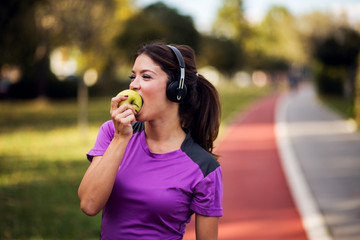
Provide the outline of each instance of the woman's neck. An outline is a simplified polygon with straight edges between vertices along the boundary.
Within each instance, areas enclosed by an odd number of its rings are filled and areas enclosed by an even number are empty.
[[[174,151],[179,149],[186,136],[186,134],[181,127],[179,118],[177,116],[174,118],[169,117],[162,119],[158,119],[151,121],[145,122],[145,128],[146,140],[149,148],[151,152],[156,153],[164,153]]]

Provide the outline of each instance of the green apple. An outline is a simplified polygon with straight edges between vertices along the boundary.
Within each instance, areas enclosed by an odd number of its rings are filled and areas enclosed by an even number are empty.
[[[127,99],[120,102],[119,105],[120,106],[124,103],[126,103],[132,105],[137,112],[140,112],[140,110],[143,104],[143,100],[141,96],[135,91],[134,90],[126,89],[117,94],[117,96],[122,95],[128,95],[128,97]]]

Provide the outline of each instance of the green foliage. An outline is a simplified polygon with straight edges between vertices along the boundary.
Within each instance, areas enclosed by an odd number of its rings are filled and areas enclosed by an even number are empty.
[[[356,57],[359,51],[360,34],[343,20],[329,13],[314,12],[305,16],[293,16],[286,8],[279,6],[272,7],[260,24],[246,22],[242,0],[224,0],[218,11],[211,35],[203,36],[196,29],[191,17],[180,14],[176,9],[166,6],[163,1],[148,6],[143,9],[135,9],[133,0],[96,0],[92,1],[78,0],[14,0],[0,2],[0,69],[5,65],[18,66],[22,74],[19,83],[11,86],[10,91],[6,96],[13,98],[34,98],[40,96],[57,97],[75,97],[76,87],[74,82],[58,82],[49,67],[49,59],[51,51],[60,46],[78,51],[77,59],[77,79],[81,78],[85,70],[93,67],[98,71],[100,80],[92,90],[92,94],[109,94],[115,88],[123,86],[119,81],[132,63],[134,53],[143,43],[156,40],[172,43],[191,45],[196,51],[200,65],[211,65],[226,75],[230,76],[237,71],[246,69],[248,71],[260,69],[268,72],[285,71],[294,63],[301,66],[309,66],[314,58],[319,65],[314,67],[318,86],[321,91],[333,94],[342,94],[345,82],[353,91],[355,82],[353,75],[356,70]],[[0,82],[4,79],[0,73]],[[352,91],[348,97],[354,96]]]
[[[202,43],[200,51],[200,61],[202,65],[209,65],[214,67],[221,72],[227,74],[229,77],[243,66],[243,53],[241,47],[231,40],[223,38],[218,38],[210,36],[202,36]]]
[[[64,51],[64,58],[71,57],[76,60],[76,76],[81,80],[85,71],[91,68],[96,69],[100,77],[105,70],[110,71],[109,65],[115,57],[114,47],[112,44],[112,40],[117,33],[114,29],[120,30],[121,29],[113,26],[121,26],[124,20],[117,16],[120,7],[124,16],[128,16],[131,11],[128,0],[96,0],[92,1],[76,0],[65,0],[61,1],[51,0],[37,8],[37,14],[36,19],[38,23],[40,33],[42,33],[48,49],[45,55],[49,55],[51,51],[61,46]],[[113,77],[110,73],[107,77]]]
[[[340,27],[333,30],[328,36],[320,38],[315,37],[312,39],[314,47],[314,57],[316,61],[314,62],[313,67],[315,75],[315,78],[318,89],[321,94],[331,94],[341,96],[345,96],[346,94],[344,87],[345,83],[349,85],[351,93],[346,96],[352,98],[354,89],[355,76],[352,76],[351,72],[356,71],[357,63],[357,57],[360,50],[360,34],[354,30],[346,27]]]
[[[29,97],[34,95],[37,96],[42,86],[42,79],[36,77],[38,73],[38,68],[41,64],[39,64],[36,58],[36,51],[40,38],[37,33],[37,29],[35,21],[35,10],[37,5],[43,2],[43,0],[30,1],[24,0],[15,0],[13,1],[0,1],[0,69],[5,65],[17,65],[23,72],[22,77],[27,82],[24,86],[29,86],[33,91],[26,95],[25,96]],[[39,79],[39,83],[35,80]],[[0,81],[1,79],[1,73],[0,75]]]
[[[34,17],[36,4],[44,0],[31,1],[23,0],[14,0],[12,1],[0,1],[0,66],[6,63],[9,64],[17,64],[23,67],[30,65],[32,63],[36,46],[37,45],[38,37],[34,32],[36,32],[36,27]]]
[[[355,84],[354,105],[353,114],[358,127],[359,129],[360,127],[360,55],[359,53],[358,60],[358,65],[356,77]]]
[[[289,70],[290,65],[289,61],[283,58],[274,56],[270,56],[266,55],[263,51],[255,51],[248,53],[248,59],[245,64],[246,68],[255,70],[259,69],[271,72],[281,71],[285,71]]]
[[[346,69],[343,67],[339,67],[329,66],[319,62],[315,63],[314,63],[313,67],[314,77],[317,89],[317,90],[320,94],[327,95],[333,95],[342,96],[344,91],[344,79],[346,76]]]
[[[331,66],[352,66],[356,65],[358,54],[360,50],[360,33],[352,29],[344,27],[340,27],[331,33],[323,39],[313,38],[314,50],[314,55],[316,59],[324,64]]]
[[[117,37],[116,44],[125,59],[132,63],[134,54],[142,44],[157,40],[163,41],[168,43],[183,44],[189,45],[196,50],[198,47],[200,35],[196,29],[192,20],[191,17],[180,15],[176,9],[170,8],[161,2],[159,2],[148,6],[132,17],[127,22],[124,31]]]
[[[274,6],[268,12],[262,22],[258,25],[253,27],[253,35],[246,43],[251,56],[252,64],[262,66],[266,69],[271,69],[282,70],[284,65],[290,65],[293,63],[306,65],[307,57],[304,50],[303,40],[297,28],[296,19],[286,8]],[[271,64],[273,59],[278,64]]]
[[[250,29],[248,23],[244,17],[243,2],[242,0],[224,0],[222,5],[218,11],[216,19],[212,27],[212,36],[203,36],[202,41],[202,45],[200,57],[205,60],[203,62],[216,68],[221,72],[229,76],[230,76],[244,67],[246,59],[246,50],[244,47],[244,42],[250,33]]]
[[[242,40],[247,37],[249,29],[248,24],[244,16],[243,4],[243,0],[224,0],[222,7],[218,11],[217,17],[213,25],[212,32],[215,36],[225,38],[231,39],[241,44]]]
[[[54,93],[53,89],[61,85],[53,81],[54,75],[50,72],[49,59],[51,51],[60,46],[78,49],[80,53],[77,57],[77,77],[81,78],[85,70],[93,67],[101,74],[104,69],[111,71],[108,67],[115,54],[113,50],[112,41],[115,35],[114,29],[121,30],[113,27],[121,24],[131,14],[130,5],[130,0],[97,0],[93,1],[75,0],[37,0],[33,1],[23,0],[16,0],[12,1],[1,1],[0,6],[0,57],[0,69],[5,65],[17,66],[22,72],[19,84],[13,87],[8,95],[12,97],[33,98],[40,96],[46,96],[61,95],[62,91]],[[62,84],[64,88],[72,87],[72,91],[76,91],[76,85],[68,84]],[[67,91],[60,97],[68,97]],[[111,73],[105,76],[112,77]]]
[[[354,118],[354,113],[353,108],[354,110],[354,105],[352,101],[348,99],[343,98],[338,96],[330,95],[325,95],[327,96],[322,95],[320,98],[322,102],[324,102],[329,108],[333,110],[339,114],[343,117],[348,119],[353,118]]]

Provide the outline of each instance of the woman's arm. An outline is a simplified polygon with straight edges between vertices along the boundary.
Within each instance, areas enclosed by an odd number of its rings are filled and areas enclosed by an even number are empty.
[[[105,156],[98,156],[94,157],[80,184],[78,191],[78,195],[80,200],[80,207],[84,213],[88,215],[93,216],[99,213],[105,205],[111,193],[118,169],[120,165],[127,143],[126,141],[117,140],[113,140],[110,144],[104,155]]]
[[[196,236],[196,240],[217,240],[218,238],[218,227],[219,217],[209,217],[198,214],[196,214],[195,221]]]
[[[119,102],[127,98],[124,96],[120,96],[112,99],[110,112],[115,126],[115,130],[114,137],[108,147],[103,156],[98,156],[94,157],[81,182],[78,190],[78,194],[80,201],[80,206],[83,212],[92,216],[98,214],[104,207],[112,191],[116,176],[128,143],[133,133],[131,124],[135,121],[135,111],[129,104],[124,104],[119,108],[117,107]]]

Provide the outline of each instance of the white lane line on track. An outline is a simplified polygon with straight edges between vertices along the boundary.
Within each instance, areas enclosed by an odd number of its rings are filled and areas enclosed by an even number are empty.
[[[289,187],[297,207],[301,216],[303,225],[307,234],[309,240],[333,240],[328,231],[323,217],[307,183],[291,143],[287,129],[286,117],[286,113],[289,106],[289,96],[282,94],[277,101],[275,111],[275,131],[276,139],[281,161]]]

